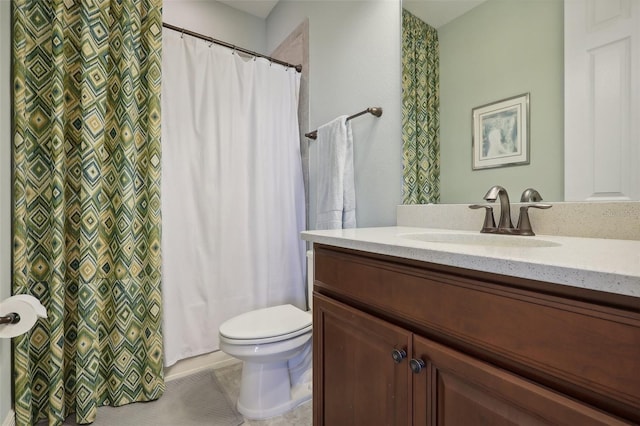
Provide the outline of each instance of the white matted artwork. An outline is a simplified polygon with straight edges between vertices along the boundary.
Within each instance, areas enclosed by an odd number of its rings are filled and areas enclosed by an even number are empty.
[[[529,164],[529,93],[527,93],[473,108],[472,113],[472,170]]]

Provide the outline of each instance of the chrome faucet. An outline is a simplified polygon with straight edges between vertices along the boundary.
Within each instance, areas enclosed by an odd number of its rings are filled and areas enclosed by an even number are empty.
[[[512,234],[515,231],[511,218],[509,197],[506,189],[501,186],[497,185],[489,189],[483,198],[487,201],[494,202],[499,198],[500,204],[500,217],[497,228],[492,232]]]
[[[485,233],[493,233],[515,235],[525,235],[530,236],[535,235],[532,230],[528,212],[529,208],[549,209],[552,206],[548,204],[541,204],[542,198],[538,191],[532,188],[528,188],[522,193],[520,202],[525,203],[530,203],[520,206],[520,213],[517,226],[514,228],[511,218],[510,205],[509,197],[506,189],[501,186],[497,185],[489,189],[483,198],[488,202],[492,203],[499,199],[500,203],[500,216],[498,226],[495,225],[495,221],[493,215],[493,207],[488,204],[480,205],[478,204],[470,205],[469,208],[476,209],[485,208],[485,217],[483,227],[480,232]]]

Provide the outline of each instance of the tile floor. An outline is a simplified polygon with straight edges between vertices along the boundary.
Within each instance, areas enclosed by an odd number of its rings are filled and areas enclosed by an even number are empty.
[[[245,420],[244,425],[251,426],[312,426],[312,403],[309,401],[304,403],[295,409],[281,416],[272,418],[265,420]],[[239,391],[242,364],[238,363],[233,365],[216,369],[214,371],[217,378],[230,400],[235,404]]]

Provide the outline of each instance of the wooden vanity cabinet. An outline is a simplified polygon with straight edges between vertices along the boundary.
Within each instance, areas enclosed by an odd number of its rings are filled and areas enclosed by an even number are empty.
[[[407,351],[411,346],[412,334],[408,331],[374,317],[365,314],[351,307],[321,296],[315,296],[314,301],[314,333],[318,333],[319,339],[314,340],[314,362],[321,366],[322,378],[318,380],[314,377],[314,403],[331,409],[314,411],[314,425],[374,425],[378,424],[397,425],[410,424],[411,414],[411,373],[406,362],[394,363],[391,354],[393,349]]]
[[[314,425],[532,425],[542,424],[597,425],[640,424],[640,306],[637,299],[478,272],[315,244],[314,318]]]

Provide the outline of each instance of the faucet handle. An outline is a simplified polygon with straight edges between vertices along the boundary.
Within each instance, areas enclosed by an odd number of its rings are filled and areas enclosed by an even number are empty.
[[[520,201],[523,202],[538,202],[543,200],[543,199],[539,192],[533,188],[527,188],[522,193]]]
[[[553,206],[549,204],[536,203],[534,204],[530,204],[524,205],[520,207],[520,212],[517,226],[516,227],[518,235],[531,236],[535,235],[532,229],[528,212],[529,207],[530,208],[547,209]]]
[[[493,206],[485,204],[482,205],[478,204],[469,205],[469,209],[478,209],[485,208],[485,216],[483,226],[480,232],[482,233],[495,232],[496,230],[496,226],[493,214]]]

